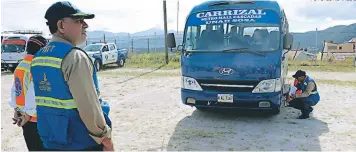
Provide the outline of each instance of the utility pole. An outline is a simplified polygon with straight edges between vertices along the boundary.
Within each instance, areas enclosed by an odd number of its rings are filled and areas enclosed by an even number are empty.
[[[104,42],[106,42],[105,39],[105,33],[104,36]]]
[[[148,54],[149,52],[149,47],[150,49],[149,44],[149,38],[147,38],[148,42]]]
[[[178,37],[178,31],[179,23],[178,25],[179,17],[179,0],[177,2],[177,34],[176,34]]]
[[[131,40],[130,35],[130,33],[128,33],[127,45],[128,49],[130,45],[129,42],[130,44],[130,38]]]
[[[157,42],[156,33],[155,31],[154,36],[154,42]],[[156,45],[158,44],[154,44],[154,52],[156,52]]]
[[[167,38],[167,20],[166,5],[166,0],[163,0],[163,5],[164,21],[164,30],[165,46],[165,54],[166,64],[168,64],[168,53]]]
[[[118,45],[117,42],[120,43],[119,37],[118,36],[115,40],[115,44],[117,47],[117,49],[120,49],[118,48],[122,46],[120,45]]]
[[[317,42],[318,40],[318,36],[317,32],[318,34],[318,29],[316,27],[316,46],[315,44],[316,50],[318,48],[317,44],[319,43]]]
[[[131,49],[133,53],[133,39],[131,39]]]
[[[323,59],[323,57],[325,46],[326,41],[324,39],[323,43],[323,47],[321,53],[322,51],[321,58],[321,62]]]
[[[298,44],[297,48],[293,57],[293,60],[295,60],[295,58],[299,49],[300,43],[299,41]]]

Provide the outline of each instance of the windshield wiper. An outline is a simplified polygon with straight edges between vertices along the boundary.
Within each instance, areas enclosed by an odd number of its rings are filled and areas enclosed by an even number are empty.
[[[253,54],[265,56],[267,54],[262,52],[252,51],[248,50],[248,48],[238,48],[236,49],[230,49],[222,50],[222,52],[242,52],[253,53]]]

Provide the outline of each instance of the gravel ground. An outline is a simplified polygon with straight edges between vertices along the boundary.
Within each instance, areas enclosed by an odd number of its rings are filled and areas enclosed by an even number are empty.
[[[315,151],[356,150],[356,100],[356,87],[339,86],[324,84],[318,84],[321,97],[320,103],[315,107],[310,119],[304,120],[296,119],[300,112],[291,108],[283,108],[278,116],[265,116],[261,114],[254,114],[250,112],[240,113],[225,111],[211,111],[203,112],[182,104],[180,96],[180,77],[173,77],[137,78],[101,75],[99,80],[104,100],[108,100],[112,109],[110,116],[113,122],[113,134],[116,150],[137,151],[153,150],[157,151],[196,150],[251,150],[311,150]],[[1,119],[2,151],[21,151],[26,150],[21,129],[11,124],[12,110],[9,105],[12,74],[2,74],[1,81],[2,121]],[[315,79],[333,79],[346,78],[350,81],[355,80],[355,76],[351,77],[348,73],[334,73],[310,72]]]

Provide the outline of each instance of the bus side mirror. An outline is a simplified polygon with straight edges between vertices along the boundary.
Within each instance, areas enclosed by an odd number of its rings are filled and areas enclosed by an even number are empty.
[[[183,45],[178,45],[177,50],[177,51],[181,51],[179,52],[183,51]]]
[[[174,33],[168,33],[167,36],[167,47],[172,49],[173,48],[177,47],[176,46],[176,43]]]
[[[288,33],[284,35],[283,44],[283,49],[291,50],[290,49],[292,48],[293,42],[293,36],[289,33]]]

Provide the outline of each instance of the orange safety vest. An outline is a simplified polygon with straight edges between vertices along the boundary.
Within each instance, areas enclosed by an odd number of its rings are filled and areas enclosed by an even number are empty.
[[[27,55],[19,64],[16,68],[14,72],[15,85],[16,91],[16,96],[15,98],[17,107],[20,109],[25,105],[25,97],[27,93],[28,87],[32,79],[32,76],[30,72],[32,59],[33,59],[33,55]],[[36,113],[34,117],[33,115],[30,120],[30,121],[35,122],[37,121]],[[19,111],[22,113],[23,113],[21,110]]]

